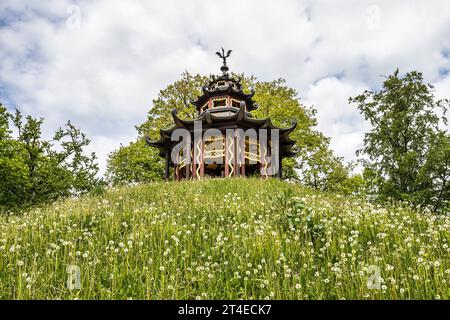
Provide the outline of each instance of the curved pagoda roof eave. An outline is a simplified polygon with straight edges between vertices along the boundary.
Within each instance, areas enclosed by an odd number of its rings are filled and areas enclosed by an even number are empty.
[[[248,94],[243,92],[242,88],[235,89],[230,82],[228,86],[214,90],[210,90],[206,85],[202,87],[203,94],[195,100],[191,100],[190,103],[196,107],[196,110],[200,108],[211,98],[225,94],[241,99],[247,103],[248,110],[257,110],[258,106],[252,99],[255,93],[254,89]]]
[[[151,146],[157,148],[161,147],[162,140],[160,137],[160,139],[156,141],[152,140],[151,139],[147,134],[145,137],[145,139],[146,143]]]
[[[293,120],[291,127],[287,128],[280,128],[273,124],[270,118],[261,119],[257,119],[249,117],[245,109],[245,105],[242,104],[237,112],[230,116],[222,117],[224,116],[217,116],[207,110],[195,119],[191,120],[186,120],[178,118],[178,113],[176,109],[172,109],[172,115],[176,125],[169,129],[164,130],[164,134],[170,134],[174,129],[182,127],[189,127],[194,125],[195,121],[200,121],[205,122],[211,126],[215,123],[235,120],[238,124],[242,124],[259,127],[257,129],[276,129],[280,130],[280,134],[285,136],[290,134],[297,126],[297,122]]]
[[[295,120],[291,122],[291,126],[287,128],[280,128],[280,134],[283,134],[284,135],[292,133],[296,128],[298,124]]]

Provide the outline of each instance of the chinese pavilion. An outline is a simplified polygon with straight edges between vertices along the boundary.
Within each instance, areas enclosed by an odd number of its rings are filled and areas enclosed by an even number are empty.
[[[159,149],[159,155],[165,159],[165,179],[169,180],[170,168],[173,168],[174,180],[191,179],[200,179],[206,177],[242,177],[256,175],[265,178],[272,176],[282,178],[282,158],[295,156],[296,152],[293,148],[296,143],[288,136],[296,127],[296,121],[288,128],[280,128],[272,124],[270,118],[262,119],[257,119],[250,113],[259,107],[252,99],[254,91],[248,94],[243,92],[240,80],[232,77],[228,74],[228,68],[226,59],[230,56],[231,50],[225,52],[222,47],[222,52],[215,53],[224,61],[221,67],[222,75],[217,77],[212,75],[210,83],[202,87],[203,94],[191,103],[197,108],[198,116],[191,120],[179,119],[176,108],[172,112],[174,124],[171,128],[160,130],[160,137],[159,141],[153,141],[147,136],[146,141],[149,145]],[[180,135],[183,139],[182,143],[179,142]]]

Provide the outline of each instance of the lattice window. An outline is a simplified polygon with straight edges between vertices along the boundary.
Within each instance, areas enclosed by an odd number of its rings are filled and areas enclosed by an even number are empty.
[[[204,155],[205,163],[214,163],[223,164],[225,155],[224,140],[222,136],[218,137],[209,137],[205,140],[205,144]]]
[[[222,107],[226,106],[226,101],[227,103],[226,99],[227,101],[226,97],[219,97],[221,98],[216,98],[212,100],[214,109],[216,107]]]
[[[245,159],[255,162],[260,162],[260,155],[259,144],[257,140],[255,139],[247,138],[246,141],[245,155]]]
[[[240,108],[240,101],[235,99],[231,99],[231,104],[233,107]]]

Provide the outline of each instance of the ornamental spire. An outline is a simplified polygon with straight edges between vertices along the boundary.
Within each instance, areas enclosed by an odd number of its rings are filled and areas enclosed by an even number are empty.
[[[222,71],[222,75],[224,76],[227,75],[227,72],[229,69],[226,63],[227,58],[229,57],[232,51],[233,50],[228,50],[226,54],[225,55],[225,51],[222,46],[222,49],[221,47],[222,52],[216,52],[217,55],[223,60],[223,64],[221,68],[219,69]]]

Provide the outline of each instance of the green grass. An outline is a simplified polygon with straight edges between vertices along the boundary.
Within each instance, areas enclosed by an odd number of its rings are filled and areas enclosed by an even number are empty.
[[[103,196],[67,200],[17,216],[0,216],[0,299],[274,299],[449,299],[450,264],[449,253],[450,217],[416,211],[408,206],[383,208],[359,200],[321,193],[276,180],[230,179],[175,183],[156,183],[110,190]],[[67,285],[68,275],[66,268],[72,264],[80,269],[81,288],[70,290]],[[373,288],[368,288],[368,280],[377,278],[378,269],[382,281]]]

